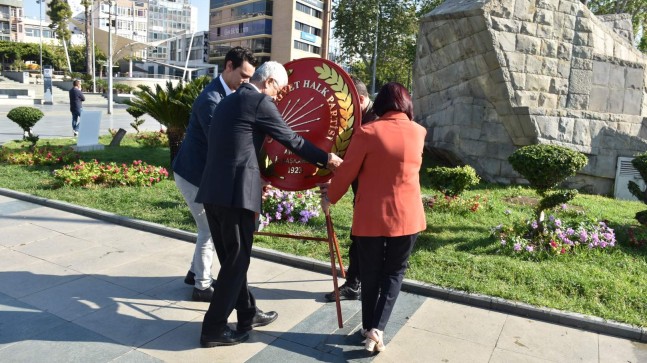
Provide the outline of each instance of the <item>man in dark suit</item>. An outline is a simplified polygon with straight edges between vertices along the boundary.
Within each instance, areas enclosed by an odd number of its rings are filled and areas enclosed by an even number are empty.
[[[191,266],[184,281],[188,284],[193,286],[192,300],[210,302],[213,292],[211,271],[214,249],[210,231],[203,205],[195,201],[206,160],[207,152],[207,138],[213,112],[220,101],[238,88],[241,84],[249,81],[255,69],[256,59],[249,49],[234,47],[225,55],[225,67],[221,74],[208,84],[194,102],[190,119],[182,145],[173,163],[174,179],[177,186],[182,194],[197,225],[197,239]]]
[[[196,201],[204,204],[210,229],[221,267],[214,285],[214,293],[203,323],[200,342],[203,347],[238,344],[248,338],[248,331],[255,327],[264,326],[276,320],[278,315],[275,311],[265,313],[257,309],[254,297],[248,288],[246,276],[250,261],[256,213],[260,213],[261,208],[263,183],[260,175],[258,157],[264,138],[269,136],[289,149],[297,155],[321,168],[333,169],[342,162],[338,156],[322,151],[290,129],[281,116],[273,100],[288,83],[287,73],[279,63],[270,61],[265,63],[257,69],[249,83],[241,85],[237,92],[223,99],[215,110],[209,132],[207,160]],[[227,318],[235,307],[237,311],[237,329],[233,332],[227,325]]]
[[[86,100],[81,90],[80,80],[73,80],[73,87],[69,91],[70,110],[72,114],[72,118],[73,136],[77,136],[79,129],[79,119],[81,115],[82,109],[82,102]]]

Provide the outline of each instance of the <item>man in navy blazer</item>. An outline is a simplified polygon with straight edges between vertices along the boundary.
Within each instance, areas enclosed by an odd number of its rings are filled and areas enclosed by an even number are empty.
[[[274,312],[263,312],[257,308],[254,297],[248,288],[246,276],[250,261],[256,214],[261,212],[263,182],[260,175],[258,156],[265,137],[269,136],[289,149],[297,155],[321,168],[333,169],[341,164],[341,159],[336,155],[322,151],[296,133],[286,124],[273,101],[283,87],[288,85],[287,71],[279,63],[270,61],[263,64],[256,70],[249,83],[241,85],[237,92],[223,99],[215,110],[209,132],[207,160],[196,201],[204,204],[212,236],[221,267],[214,285],[214,293],[208,310],[205,315],[200,342],[203,347],[238,344],[248,338],[248,331],[255,327],[264,326],[276,320],[278,314]],[[237,314],[237,328],[234,332],[227,325],[227,318],[235,307]]]
[[[251,50],[239,47],[234,47],[225,55],[225,67],[222,73],[206,86],[194,102],[190,119],[183,142],[172,166],[176,185],[182,194],[197,225],[197,239],[191,266],[184,281],[188,284],[193,286],[192,300],[210,302],[213,292],[211,271],[214,249],[210,231],[203,204],[194,202],[202,176],[207,154],[207,138],[213,112],[222,99],[237,89],[241,84],[249,81],[255,69],[256,59]]]

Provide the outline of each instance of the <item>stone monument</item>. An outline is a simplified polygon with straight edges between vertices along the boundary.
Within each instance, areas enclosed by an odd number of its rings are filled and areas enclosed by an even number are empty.
[[[647,117],[646,75],[647,57],[632,45],[633,36],[630,19],[625,14],[596,17],[586,6],[575,0],[448,0],[421,19],[413,77],[414,110],[417,121],[428,128],[427,149],[453,163],[472,165],[486,180],[505,183],[521,182],[523,178],[515,172],[507,161],[508,156],[520,146],[539,143],[561,145],[586,153],[590,162],[571,182],[573,186],[593,193],[610,194],[613,190],[618,157],[633,155],[647,150]]]

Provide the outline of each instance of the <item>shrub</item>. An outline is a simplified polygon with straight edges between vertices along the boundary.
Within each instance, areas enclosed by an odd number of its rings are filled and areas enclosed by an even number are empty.
[[[134,106],[129,106],[126,110],[129,114],[135,118],[134,122],[133,122],[129,125],[135,129],[138,134],[139,132],[139,126],[140,126],[146,121],[139,118],[145,114],[145,112],[138,108]]]
[[[54,177],[60,182],[66,185],[86,187],[95,185],[108,187],[125,186],[151,186],[156,183],[168,178],[168,172],[165,168],[148,165],[140,160],[133,161],[131,165],[121,164],[120,166],[113,162],[108,164],[100,163],[96,160],[88,162],[81,161],[54,171]]]
[[[113,88],[119,93],[130,93],[132,92],[134,88],[133,87],[126,84],[118,83],[117,83],[113,85]]]
[[[103,93],[105,93],[106,92],[108,87],[107,82],[106,80],[102,79],[97,79],[96,82],[96,92]]]
[[[640,174],[643,180],[647,181],[647,151],[646,153],[637,154],[632,161],[632,164]],[[628,181],[628,187],[629,191],[637,198],[644,203],[647,203],[647,187],[645,190],[641,190],[638,184],[633,181]],[[647,225],[647,210],[636,213],[635,217],[638,222],[644,225]]]
[[[514,152],[508,159],[513,168],[526,179],[542,198],[536,210],[536,216],[540,223],[540,232],[543,227],[543,214],[545,210],[567,202],[577,196],[577,189],[570,190],[556,189],[566,178],[573,175],[588,163],[585,154],[563,147],[554,145],[539,144],[522,147]]]
[[[45,165],[64,164],[75,161],[79,159],[79,154],[74,151],[71,147],[56,147],[48,145],[43,146],[36,146],[27,150],[15,150],[4,148],[0,148],[0,160],[10,164],[29,165]]]
[[[443,167],[436,167],[427,169],[428,175],[429,173],[431,187],[440,192],[444,195],[450,197],[454,197],[462,194],[466,189],[479,183],[480,179],[473,168],[467,164],[466,166],[453,168]]]
[[[262,206],[261,223],[265,226],[272,222],[293,222],[297,221],[304,224],[308,222],[311,218],[319,216],[320,206],[320,196],[311,190],[300,192],[296,192],[284,191],[270,187],[265,195],[265,199]]]
[[[7,115],[10,120],[19,125],[23,131],[31,134],[31,128],[45,115],[39,109],[32,107],[25,106],[21,106],[11,109]]]
[[[139,133],[135,136],[135,140],[140,144],[146,147],[168,147],[169,145],[168,141],[168,137],[164,129],[159,131],[151,132],[145,132]]]

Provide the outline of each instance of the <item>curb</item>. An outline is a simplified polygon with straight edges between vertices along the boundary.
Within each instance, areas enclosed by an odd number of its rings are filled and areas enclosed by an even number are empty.
[[[647,329],[604,319],[598,317],[553,309],[538,307],[523,303],[485,295],[469,293],[462,291],[445,288],[413,280],[404,279],[401,290],[423,296],[430,297],[529,318],[603,334],[647,343]],[[0,187],[0,195],[109,222],[119,225],[193,243],[197,234],[115,214],[68,203],[44,198]],[[330,273],[330,264],[313,259],[297,256],[260,247],[253,247],[252,256],[258,258],[294,267],[327,274]]]

